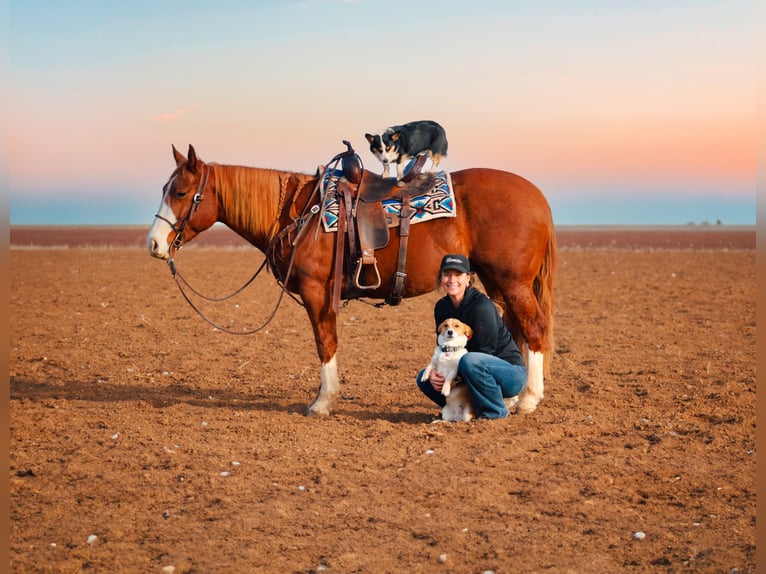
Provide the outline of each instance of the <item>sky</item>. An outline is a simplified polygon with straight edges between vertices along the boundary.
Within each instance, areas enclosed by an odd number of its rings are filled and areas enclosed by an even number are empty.
[[[555,223],[565,225],[676,225],[716,223],[753,226],[756,222],[756,0],[420,0],[262,0],[161,0],[10,0],[7,47],[9,218],[10,225],[150,225],[161,199],[161,189],[175,166],[171,145],[185,153],[190,143],[204,161],[311,173],[343,149],[342,140],[350,140],[367,168],[381,173],[382,165],[371,155],[364,134],[414,120],[431,119],[445,127],[450,150],[440,167],[452,171],[477,166],[513,171],[535,183],[549,199]]]

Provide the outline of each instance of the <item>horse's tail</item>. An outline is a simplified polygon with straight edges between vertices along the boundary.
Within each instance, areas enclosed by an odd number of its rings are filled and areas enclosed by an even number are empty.
[[[551,222],[543,261],[534,282],[534,292],[543,314],[545,327],[543,336],[542,349],[544,356],[544,375],[549,378],[551,361],[555,348],[553,330],[554,324],[553,309],[554,305],[553,284],[557,255],[557,250],[555,230]]]

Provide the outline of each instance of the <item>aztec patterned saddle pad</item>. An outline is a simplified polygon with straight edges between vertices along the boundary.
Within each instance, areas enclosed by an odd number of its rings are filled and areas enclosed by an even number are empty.
[[[410,198],[410,206],[411,210],[410,219],[411,224],[428,221],[436,218],[456,216],[456,208],[454,194],[449,173],[444,171],[434,172],[434,184],[430,190],[423,194]],[[325,173],[322,186],[323,194],[323,221],[324,231],[333,232],[337,230],[337,226],[339,209],[336,188],[338,179],[342,173],[338,169],[333,173]],[[382,204],[388,227],[395,227],[399,225],[399,217],[401,209],[401,199],[393,198],[382,201]]]

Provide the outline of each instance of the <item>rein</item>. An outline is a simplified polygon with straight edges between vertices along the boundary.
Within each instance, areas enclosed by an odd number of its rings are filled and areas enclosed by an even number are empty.
[[[185,300],[200,317],[215,328],[226,333],[234,335],[247,335],[257,333],[266,327],[274,317],[280,305],[286,289],[282,288],[276,304],[270,315],[260,327],[251,330],[239,331],[235,331],[216,323],[210,319],[195,305],[186,292],[181,284],[181,281],[194,293],[209,301],[222,301],[228,299],[242,291],[245,288],[258,276],[267,263],[267,259],[265,259],[256,272],[245,284],[232,294],[221,298],[213,298],[202,295],[187,282],[176,268],[172,258],[168,260],[172,276]],[[292,267],[292,258],[290,265]]]
[[[267,263],[265,259],[254,274],[245,284],[229,295],[217,298],[204,295],[197,290],[183,277],[181,273],[176,267],[172,258],[168,260],[171,271],[171,273],[174,279],[180,279],[189,289],[193,293],[203,299],[213,302],[221,302],[231,298],[243,291],[246,288],[255,280]]]

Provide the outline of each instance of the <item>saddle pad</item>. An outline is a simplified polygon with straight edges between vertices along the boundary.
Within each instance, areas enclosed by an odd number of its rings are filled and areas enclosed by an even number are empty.
[[[456,217],[456,208],[454,194],[449,173],[444,171],[434,172],[434,185],[427,193],[410,198],[410,224],[423,222],[442,217]],[[337,230],[339,208],[338,204],[337,183],[340,172],[336,174],[325,174],[322,187],[323,191],[323,224],[325,232],[333,232]],[[382,205],[388,227],[398,227],[401,208],[401,199],[393,198],[382,201]]]

